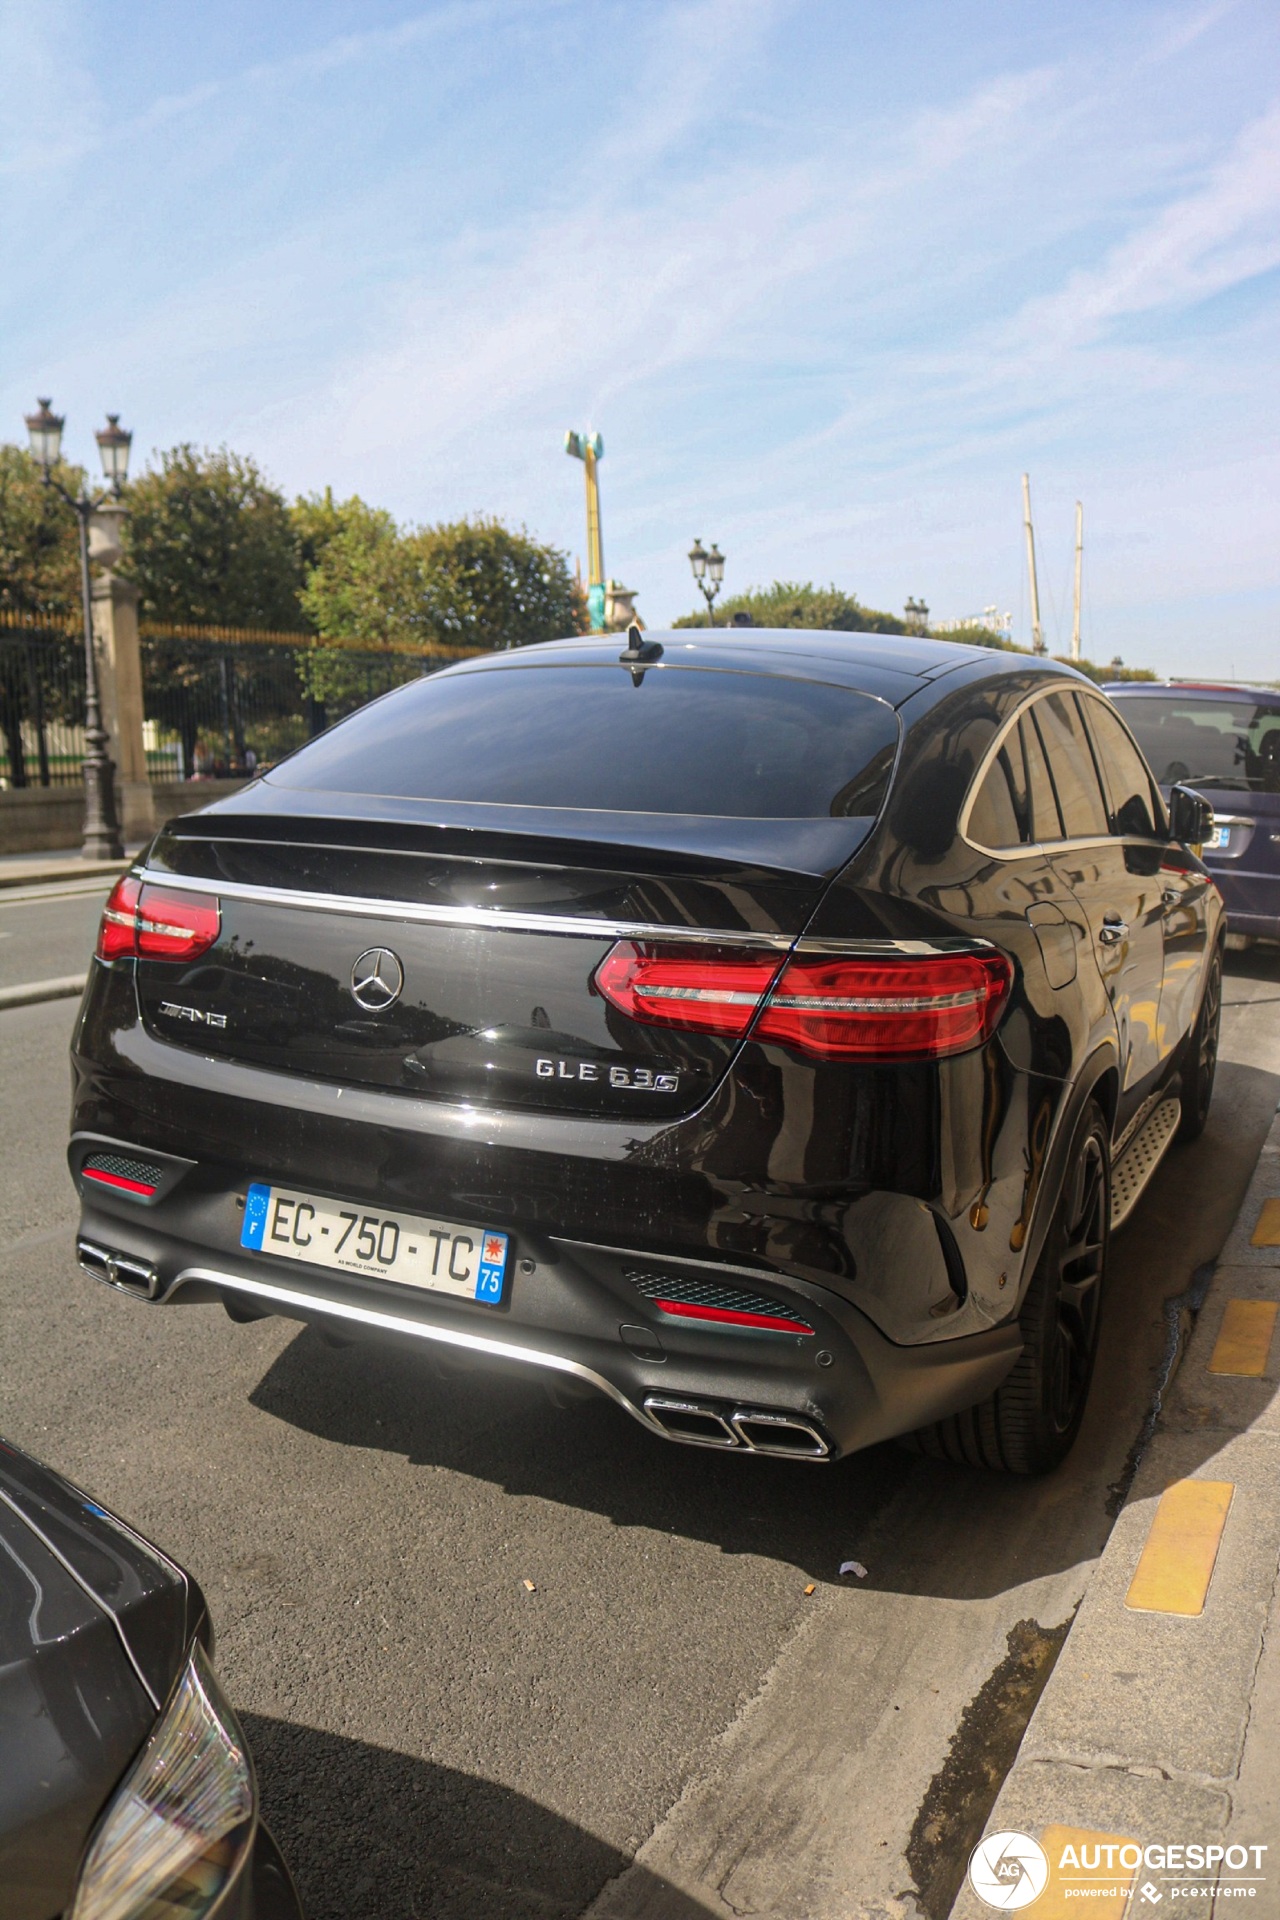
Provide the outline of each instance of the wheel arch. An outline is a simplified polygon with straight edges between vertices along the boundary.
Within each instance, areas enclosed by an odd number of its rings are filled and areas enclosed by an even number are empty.
[[[1082,1114],[1092,1101],[1102,1109],[1109,1135],[1113,1139],[1120,1088],[1118,1057],[1114,1045],[1102,1044],[1088,1057],[1062,1104],[1037,1195],[1030,1231],[1026,1237],[1016,1310],[1020,1310],[1031,1278],[1040,1257],[1065,1176],[1067,1160]]]

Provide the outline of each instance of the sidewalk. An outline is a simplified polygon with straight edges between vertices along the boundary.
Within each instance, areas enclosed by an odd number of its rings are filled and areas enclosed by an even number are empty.
[[[1010,1901],[1042,1920],[1083,1913],[1115,1919],[1170,1913],[1206,1920],[1245,1910],[1256,1920],[1280,1920],[1280,1473],[1280,1337],[1280,1118],[1273,1126],[1129,1494],[985,1830],[1032,1837],[1049,1857],[1049,1881],[1034,1904]],[[985,1920],[994,1909],[966,1884],[952,1909],[952,1920]],[[1029,1868],[1004,1866],[1005,1879],[1044,1870],[1031,1855]],[[1017,1852],[1017,1844],[992,1849],[992,1863]]]
[[[123,870],[139,849],[130,850],[123,860],[94,861],[84,858],[77,849],[0,856],[0,889],[41,885],[59,881],[113,876]]]

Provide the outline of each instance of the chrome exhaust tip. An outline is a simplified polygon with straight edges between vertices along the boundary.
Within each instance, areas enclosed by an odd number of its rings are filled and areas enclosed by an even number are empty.
[[[817,1427],[796,1415],[737,1407],[731,1416],[731,1424],[743,1445],[754,1452],[782,1457],[821,1460],[830,1457],[831,1447]]]
[[[788,1412],[742,1407],[730,1411],[705,1402],[650,1393],[643,1402],[644,1412],[668,1438],[683,1443],[796,1459],[820,1461],[832,1458],[832,1447],[818,1426],[801,1416]]]
[[[735,1449],[744,1444],[721,1412],[708,1404],[667,1396],[649,1394],[643,1401],[644,1411],[669,1439],[683,1443],[729,1449]]]
[[[81,1238],[77,1243],[78,1264],[90,1276],[118,1290],[152,1300],[156,1299],[160,1286],[160,1279],[156,1268],[141,1259],[106,1248]]]

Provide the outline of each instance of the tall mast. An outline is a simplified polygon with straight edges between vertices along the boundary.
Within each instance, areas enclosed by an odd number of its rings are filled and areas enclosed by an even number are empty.
[[[1071,658],[1073,662],[1079,661],[1081,650],[1081,602],[1083,523],[1082,503],[1077,501],[1076,508],[1074,590],[1073,601],[1073,621],[1071,645]]]
[[[1037,655],[1046,652],[1041,624],[1029,484],[1029,475],[1025,472],[1022,476],[1022,488],[1030,593],[1033,650]]]

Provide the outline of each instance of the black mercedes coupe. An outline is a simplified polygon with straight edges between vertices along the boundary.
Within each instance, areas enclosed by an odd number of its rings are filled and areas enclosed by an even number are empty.
[[[1212,828],[1208,803],[1182,788],[1166,803],[1116,709],[1081,676],[1057,664],[925,638],[768,630],[638,633],[500,651],[410,682],[353,714],[231,798],[169,824],[111,894],[74,1040],[72,1171],[83,1205],[78,1255],[90,1275],[150,1303],[222,1302],[235,1320],[285,1314],[347,1336],[392,1333],[423,1354],[525,1364],[557,1391],[604,1392],[655,1435],[700,1445],[821,1462],[898,1434],[954,1459],[1022,1473],[1050,1470],[1070,1448],[1087,1401],[1110,1245],[1168,1146],[1204,1128],[1217,1053],[1224,909],[1195,847]]]

